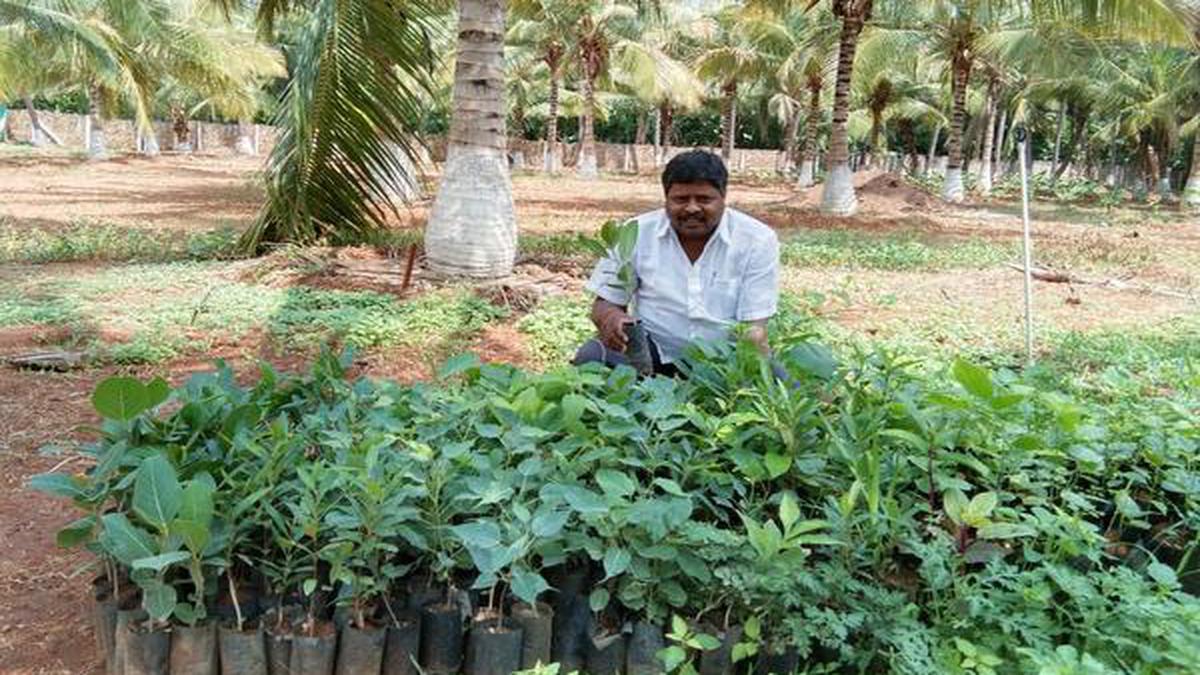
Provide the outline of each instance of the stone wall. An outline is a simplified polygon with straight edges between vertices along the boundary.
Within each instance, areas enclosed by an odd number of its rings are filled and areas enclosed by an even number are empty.
[[[215,154],[234,153],[238,134],[238,125],[192,121],[190,125],[190,140],[195,151]],[[87,117],[83,115],[38,111],[39,121],[59,138],[65,148],[82,150],[86,147]],[[104,122],[104,131],[109,152],[138,152],[138,135],[131,120],[111,119]],[[7,137],[10,142],[31,142],[32,136],[29,116],[24,109],[9,109],[7,117]],[[157,119],[152,126],[161,151],[182,150],[177,145],[171,122]],[[269,153],[275,142],[277,131],[272,125],[252,125],[250,131],[252,140],[257,131],[258,154],[264,155]]]

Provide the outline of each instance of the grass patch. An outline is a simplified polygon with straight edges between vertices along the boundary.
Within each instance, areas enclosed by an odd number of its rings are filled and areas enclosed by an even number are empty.
[[[367,291],[350,292],[300,287],[287,289],[282,305],[269,319],[268,330],[273,338],[285,344],[307,348],[331,341],[362,348],[397,346],[430,347],[438,355],[463,345],[489,323],[507,315],[507,311],[465,291],[453,291],[427,294],[405,303],[390,295]]]
[[[549,297],[516,323],[517,330],[529,337],[527,348],[532,363],[542,367],[569,362],[580,345],[595,334],[595,329],[589,317],[590,299],[581,297]]]
[[[806,267],[835,267],[900,271],[981,268],[992,266],[1014,258],[1017,251],[1015,246],[1003,245],[977,240],[968,240],[934,244],[923,242],[913,235],[903,236],[877,236],[851,232],[819,230],[799,232],[787,238],[781,245],[781,262],[786,265]]]
[[[47,325],[64,325],[76,321],[78,314],[78,309],[75,304],[65,298],[50,296],[42,296],[4,292],[0,294],[0,327]]]
[[[84,261],[141,262],[224,259],[236,257],[236,243],[241,229],[231,226],[206,231],[184,233],[179,231],[123,226],[99,221],[79,220],[60,230],[22,226],[11,219],[0,220],[0,263],[38,263]]]

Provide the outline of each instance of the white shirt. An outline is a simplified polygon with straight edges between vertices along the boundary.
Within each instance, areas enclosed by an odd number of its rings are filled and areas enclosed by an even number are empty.
[[[726,339],[735,323],[767,319],[777,311],[779,250],[777,236],[769,226],[741,212],[727,207],[718,226],[695,263],[690,262],[663,208],[637,216],[639,230],[633,260],[637,282],[633,312],[649,332],[659,349],[663,363],[670,363],[680,358],[687,343],[698,340],[714,341]],[[586,286],[589,291],[614,304],[629,306],[630,299],[617,281],[618,263],[609,256],[598,262]]]

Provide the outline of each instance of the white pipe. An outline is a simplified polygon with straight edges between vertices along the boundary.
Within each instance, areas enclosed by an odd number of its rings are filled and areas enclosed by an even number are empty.
[[[1031,365],[1034,359],[1033,344],[1032,245],[1031,237],[1030,204],[1026,158],[1028,150],[1028,138],[1023,132],[1020,137],[1019,150],[1019,162],[1021,174],[1022,194],[1023,241],[1025,279],[1024,284],[1025,319],[1025,342],[1027,361]]]

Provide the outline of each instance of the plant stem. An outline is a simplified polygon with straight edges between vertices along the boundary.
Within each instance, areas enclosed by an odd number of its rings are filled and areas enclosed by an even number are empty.
[[[227,579],[230,592],[235,611],[237,631],[241,632],[243,627],[243,619],[238,598],[236,586],[233,579],[231,566],[227,571]]]

